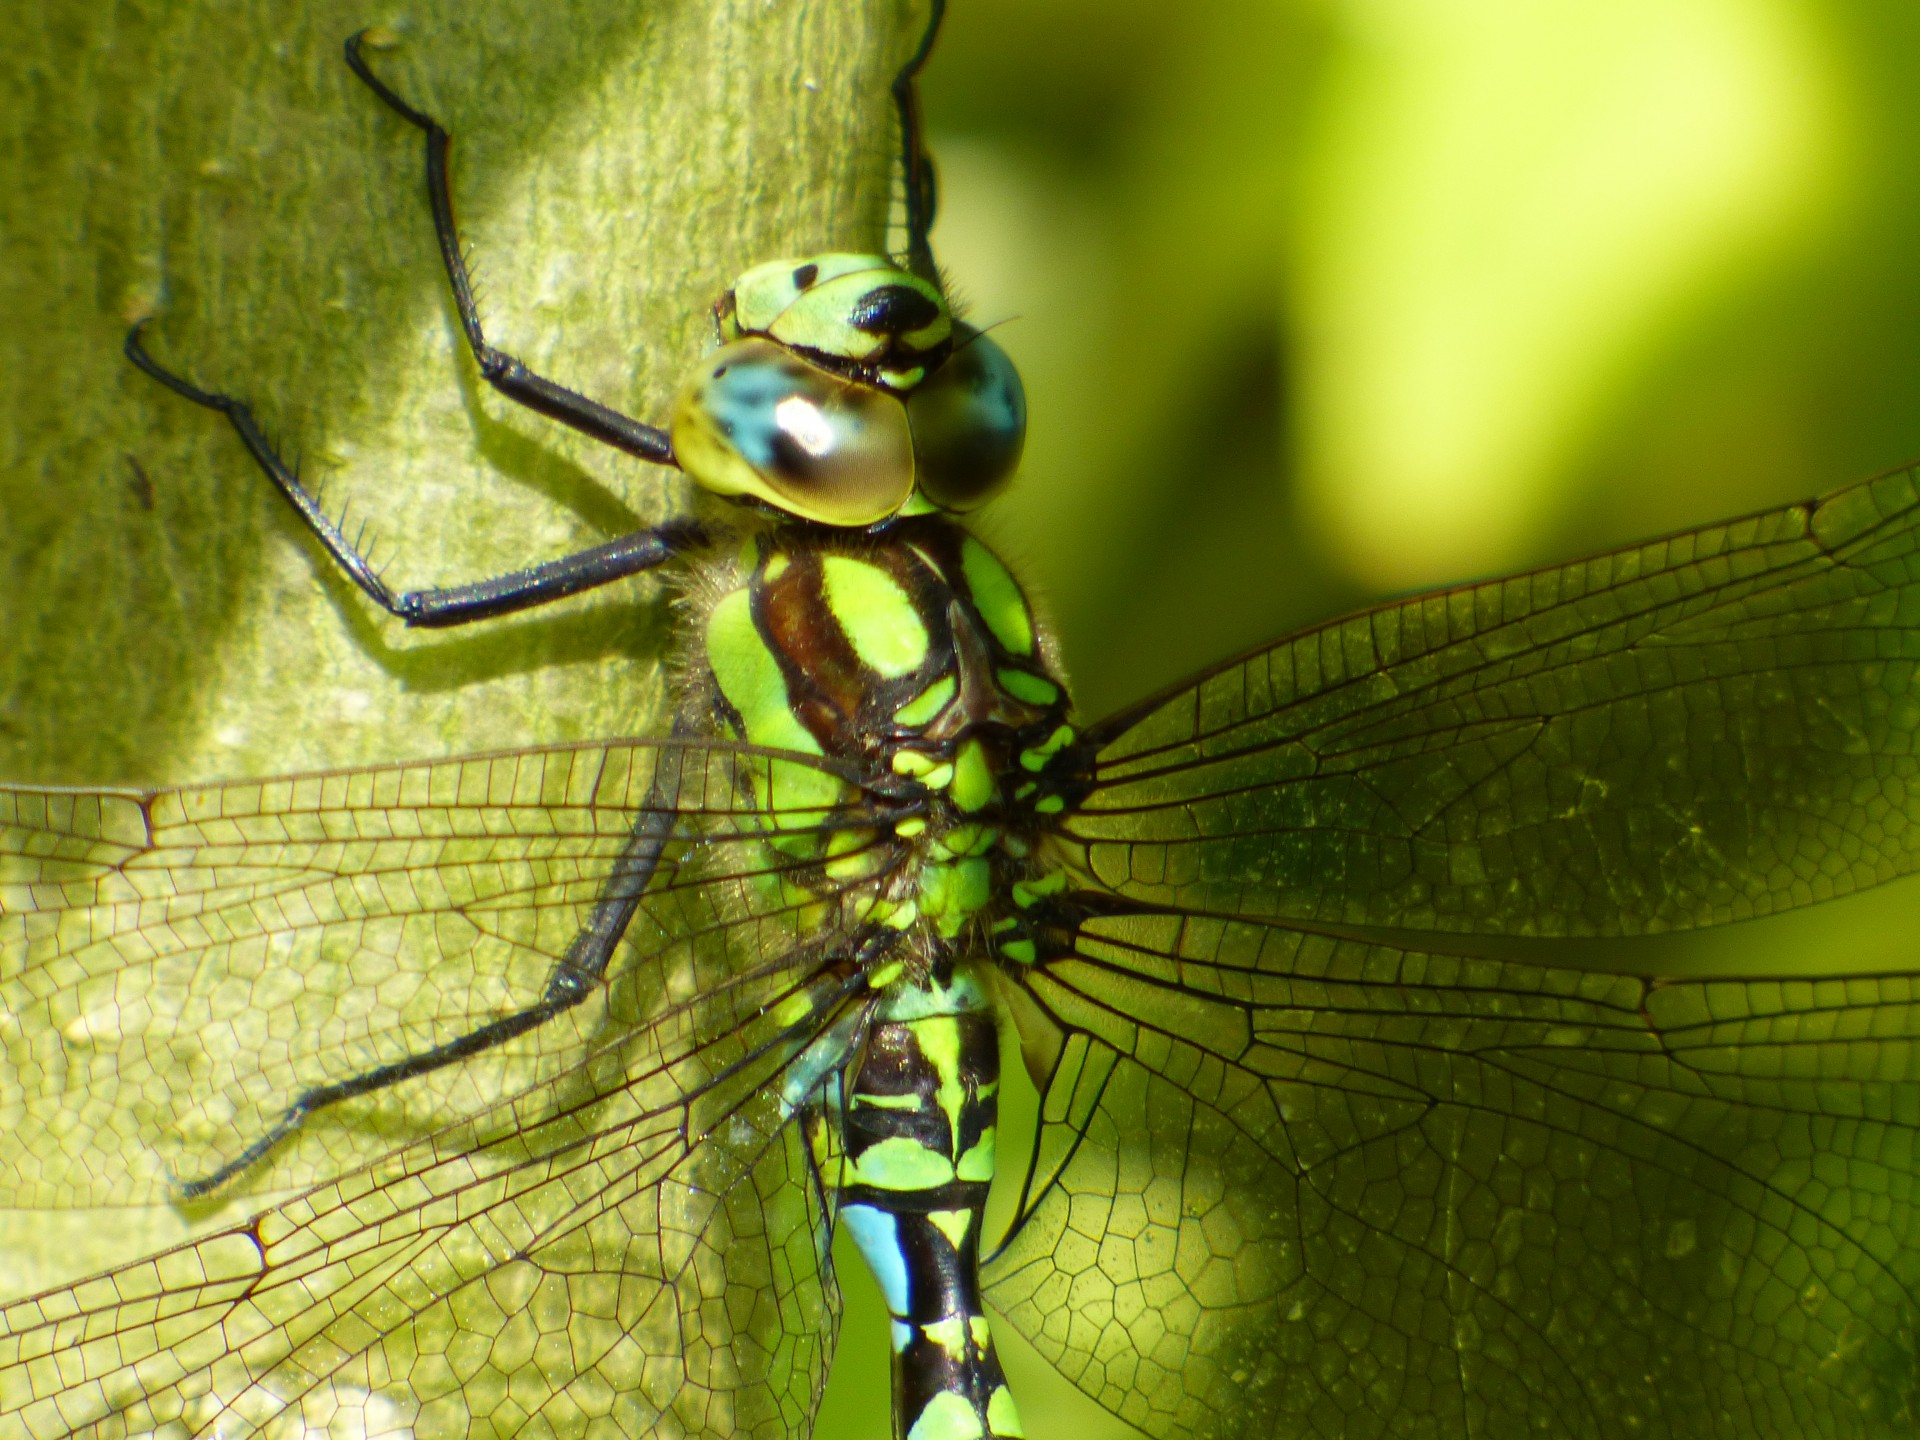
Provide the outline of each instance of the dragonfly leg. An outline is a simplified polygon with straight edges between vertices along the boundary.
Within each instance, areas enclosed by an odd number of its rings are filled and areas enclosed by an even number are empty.
[[[301,1092],[270,1127],[231,1160],[203,1176],[177,1183],[181,1199],[194,1200],[208,1195],[265,1157],[313,1114],[332,1105],[388,1088],[481,1054],[534,1029],[583,1002],[596,991],[616,949],[653,878],[676,821],[681,756],[670,746],[662,749],[646,800],[586,924],[558,959],[539,1001],[444,1043],[337,1082],[313,1086]],[[683,736],[689,727],[677,722],[673,734]]]
[[[915,51],[895,77],[891,89],[898,116],[901,142],[901,161],[908,242],[907,260],[909,268],[925,278],[936,279],[937,269],[932,254],[929,237],[937,206],[937,187],[933,163],[925,145],[917,91],[917,77],[929,57],[944,18],[945,0],[931,0],[928,24]]]
[[[704,542],[704,533],[694,521],[672,521],[548,561],[471,583],[400,592],[391,589],[270,443],[248,405],[235,397],[202,389],[159,365],[143,348],[144,321],[129,332],[124,353],[136,367],[182,397],[225,416],[259,466],[357,587],[378,605],[412,627],[447,628],[545,604],[658,567]]]
[[[424,133],[426,144],[426,181],[435,232],[464,332],[483,377],[499,392],[515,402],[652,463],[676,465],[666,431],[634,419],[533,372],[517,358],[492,346],[484,335],[453,213],[447,159],[452,136],[431,116],[415,108],[372,72],[362,52],[364,30],[345,41],[345,63],[389,108]]]

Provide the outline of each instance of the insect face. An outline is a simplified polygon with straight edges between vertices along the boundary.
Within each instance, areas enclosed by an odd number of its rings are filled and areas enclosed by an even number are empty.
[[[722,343],[689,377],[676,400],[669,428],[675,459],[695,481],[714,493],[757,501],[803,519],[844,527],[868,526],[898,514],[972,510],[1003,488],[1017,467],[1025,434],[1025,395],[1010,359],[983,333],[955,321],[938,287],[886,257],[835,253],[763,265],[743,275],[715,309]]]

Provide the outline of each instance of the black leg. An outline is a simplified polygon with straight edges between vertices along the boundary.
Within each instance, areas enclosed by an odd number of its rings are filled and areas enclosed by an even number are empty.
[[[675,827],[681,756],[671,745],[662,748],[645,804],[586,924],[555,964],[540,1001],[440,1045],[338,1082],[315,1086],[301,1092],[271,1126],[230,1161],[209,1173],[177,1184],[180,1198],[191,1201],[208,1195],[261,1160],[319,1110],[418,1077],[485,1052],[538,1027],[593,995],[653,878],[663,850]],[[685,737],[692,728],[682,720],[673,727],[675,737]]]
[[[916,50],[895,77],[892,86],[901,135],[901,163],[904,186],[909,268],[926,279],[938,279],[929,238],[937,207],[937,187],[932,159],[925,148],[916,84],[918,74],[927,62],[943,20],[946,0],[931,0],[928,25]]]
[[[257,463],[353,582],[376,603],[411,626],[434,628],[452,627],[544,604],[657,567],[705,540],[696,522],[673,521],[550,561],[467,584],[401,592],[392,591],[270,444],[248,406],[234,397],[206,391],[161,367],[142,347],[143,322],[130,331],[124,348],[131,363],[183,398],[225,415]]]
[[[483,332],[453,214],[447,164],[451,135],[432,117],[410,105],[371,71],[362,53],[363,30],[345,41],[345,60],[350,69],[392,110],[425,133],[426,145],[426,184],[436,235],[463,328],[483,377],[507,398],[642,459],[667,466],[675,463],[667,432],[627,416],[529,370],[519,359],[490,345]]]

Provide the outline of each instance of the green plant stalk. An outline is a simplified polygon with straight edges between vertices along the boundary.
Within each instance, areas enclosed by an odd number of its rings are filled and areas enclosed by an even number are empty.
[[[101,7],[61,2],[25,14],[0,62],[0,129],[11,174],[0,221],[0,598],[0,779],[127,784],[261,774],[655,730],[668,612],[660,585],[645,580],[464,633],[409,634],[342,583],[221,421],[136,374],[119,351],[129,321],[148,314],[151,352],[202,386],[239,393],[365,543],[398,589],[479,578],[640,528],[690,502],[681,478],[606,450],[491,393],[462,345],[424,203],[421,136],[371,97],[339,60],[345,36],[388,15],[357,0],[300,6]],[[749,0],[452,4],[411,5],[394,44],[372,53],[381,75],[452,130],[455,201],[491,339],[544,373],[644,419],[662,420],[680,376],[712,339],[708,306],[741,268],[783,254],[884,244],[894,126],[885,84],[923,19],[908,0],[806,7]]]

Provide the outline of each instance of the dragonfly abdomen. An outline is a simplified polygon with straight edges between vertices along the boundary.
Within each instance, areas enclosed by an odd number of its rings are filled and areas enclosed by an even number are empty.
[[[839,1214],[878,1279],[891,1320],[894,1417],[900,1440],[972,1440],[1023,1434],[992,1342],[978,1275],[980,1236],[994,1162],[999,1076],[998,1042],[989,1004],[969,968],[963,966],[949,980],[902,988],[881,1007],[839,1105],[814,1130],[823,1173],[838,1182]]]

